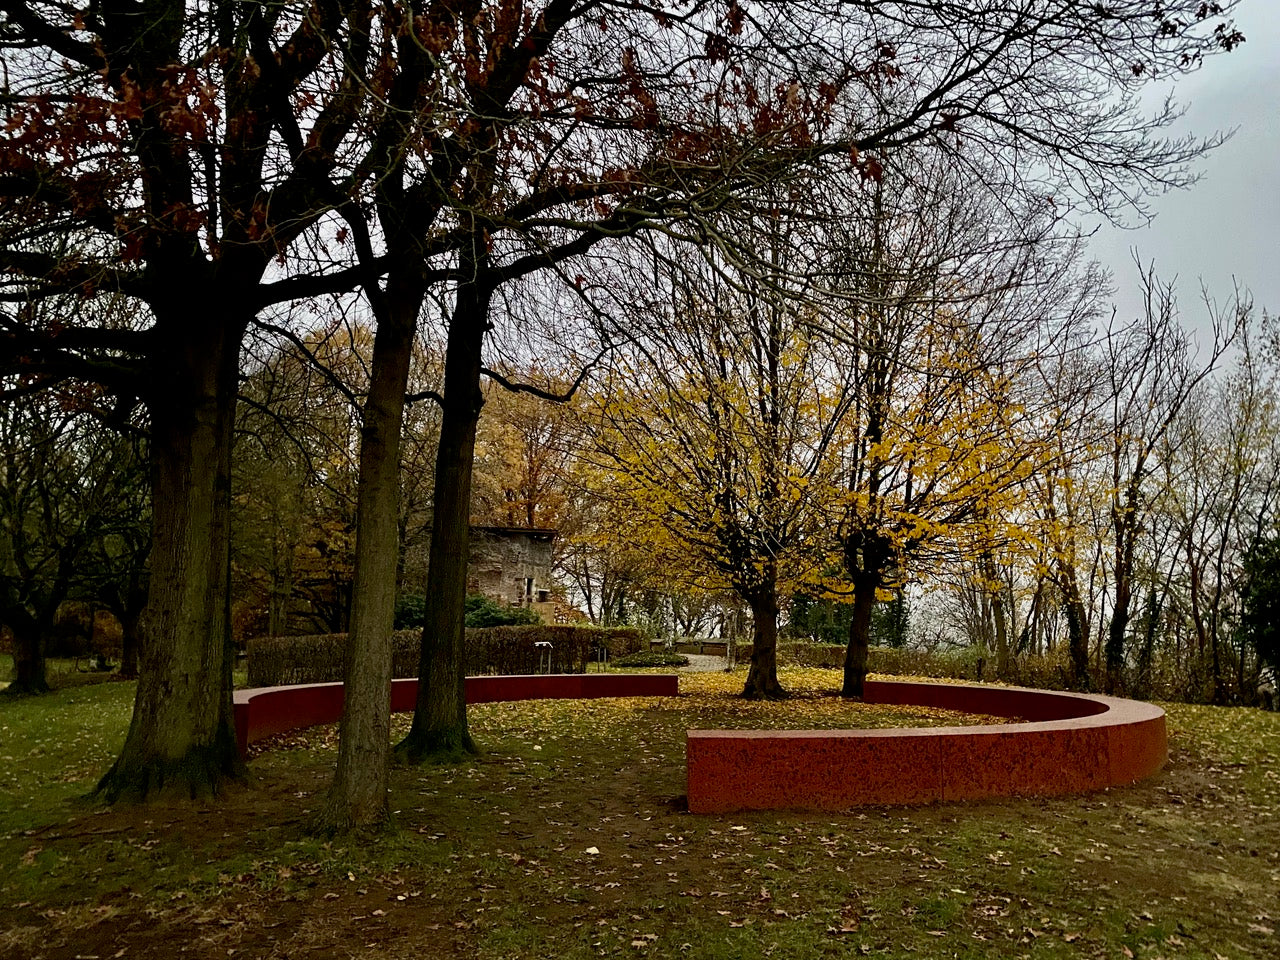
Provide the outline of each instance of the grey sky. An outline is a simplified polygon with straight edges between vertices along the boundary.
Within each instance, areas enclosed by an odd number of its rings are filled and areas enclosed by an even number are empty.
[[[1233,281],[1252,293],[1256,308],[1280,313],[1280,3],[1275,0],[1243,0],[1234,17],[1247,42],[1228,55],[1211,58],[1199,71],[1178,84],[1174,95],[1188,110],[1174,133],[1209,134],[1216,130],[1236,130],[1234,137],[1200,164],[1201,180],[1190,189],[1155,198],[1151,208],[1158,213],[1151,226],[1134,230],[1102,228],[1091,243],[1090,254],[1113,272],[1116,305],[1122,319],[1135,315],[1140,308],[1137,277],[1130,250],[1136,248],[1144,263],[1154,260],[1157,272],[1166,281],[1176,275],[1184,325],[1200,327],[1205,313],[1200,303],[1200,282],[1220,303],[1232,297]]]

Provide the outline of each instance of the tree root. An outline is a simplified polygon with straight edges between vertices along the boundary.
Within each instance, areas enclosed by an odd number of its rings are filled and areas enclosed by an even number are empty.
[[[455,727],[446,730],[412,731],[393,749],[393,762],[399,765],[419,765],[430,764],[451,765],[459,763],[481,752],[466,727]]]
[[[185,756],[175,760],[121,756],[92,791],[91,798],[109,804],[121,802],[141,802],[166,796],[194,799],[219,796],[228,785],[243,783],[247,780],[247,772],[232,743],[229,750],[224,746],[192,748]]]

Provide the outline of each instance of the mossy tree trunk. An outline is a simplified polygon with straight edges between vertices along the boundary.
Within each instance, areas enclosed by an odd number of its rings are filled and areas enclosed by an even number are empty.
[[[45,639],[38,620],[22,604],[9,604],[0,614],[13,633],[13,675],[4,693],[10,696],[22,696],[43,694],[49,692],[45,651]]]
[[[226,321],[215,301],[198,310],[199,297],[191,297],[170,316],[159,315],[155,334],[161,339],[146,400],[151,422],[150,452],[153,480],[153,526],[149,596],[140,621],[139,680],[131,724],[120,756],[98,785],[97,794],[107,800],[142,799],[160,791],[192,795],[216,794],[226,782],[242,778],[245,769],[236,749],[231,693],[230,592],[230,462],[236,399],[239,348],[245,324]]]
[[[1072,575],[1061,584],[1063,591],[1063,610],[1065,615],[1068,633],[1068,645],[1072,671],[1071,684],[1077,690],[1088,691],[1094,688],[1089,669],[1089,633],[1085,609]]]

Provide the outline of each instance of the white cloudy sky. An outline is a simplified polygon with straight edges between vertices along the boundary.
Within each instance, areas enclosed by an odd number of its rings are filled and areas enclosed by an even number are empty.
[[[1199,305],[1201,283],[1217,300],[1229,299],[1236,283],[1251,292],[1256,308],[1280,314],[1280,3],[1275,0],[1243,0],[1235,14],[1236,23],[1246,36],[1246,42],[1229,55],[1212,58],[1196,73],[1178,83],[1174,96],[1188,109],[1176,132],[1211,133],[1216,130],[1236,130],[1231,140],[1200,163],[1201,180],[1193,187],[1157,198],[1152,205],[1158,216],[1150,226],[1135,230],[1101,229],[1090,245],[1090,254],[1113,271],[1116,304],[1121,316],[1136,314],[1140,306],[1131,249],[1136,249],[1144,262],[1152,261],[1163,278],[1176,277],[1184,322],[1194,327],[1205,312]]]

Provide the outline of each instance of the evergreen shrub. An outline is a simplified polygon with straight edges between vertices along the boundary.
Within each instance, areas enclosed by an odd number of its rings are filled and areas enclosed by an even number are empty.
[[[467,627],[484,627],[537,624],[542,622],[540,616],[531,609],[505,605],[483,594],[476,593],[466,596],[464,620]],[[425,597],[420,594],[403,594],[396,603],[394,625],[397,630],[422,627],[425,620]]]

